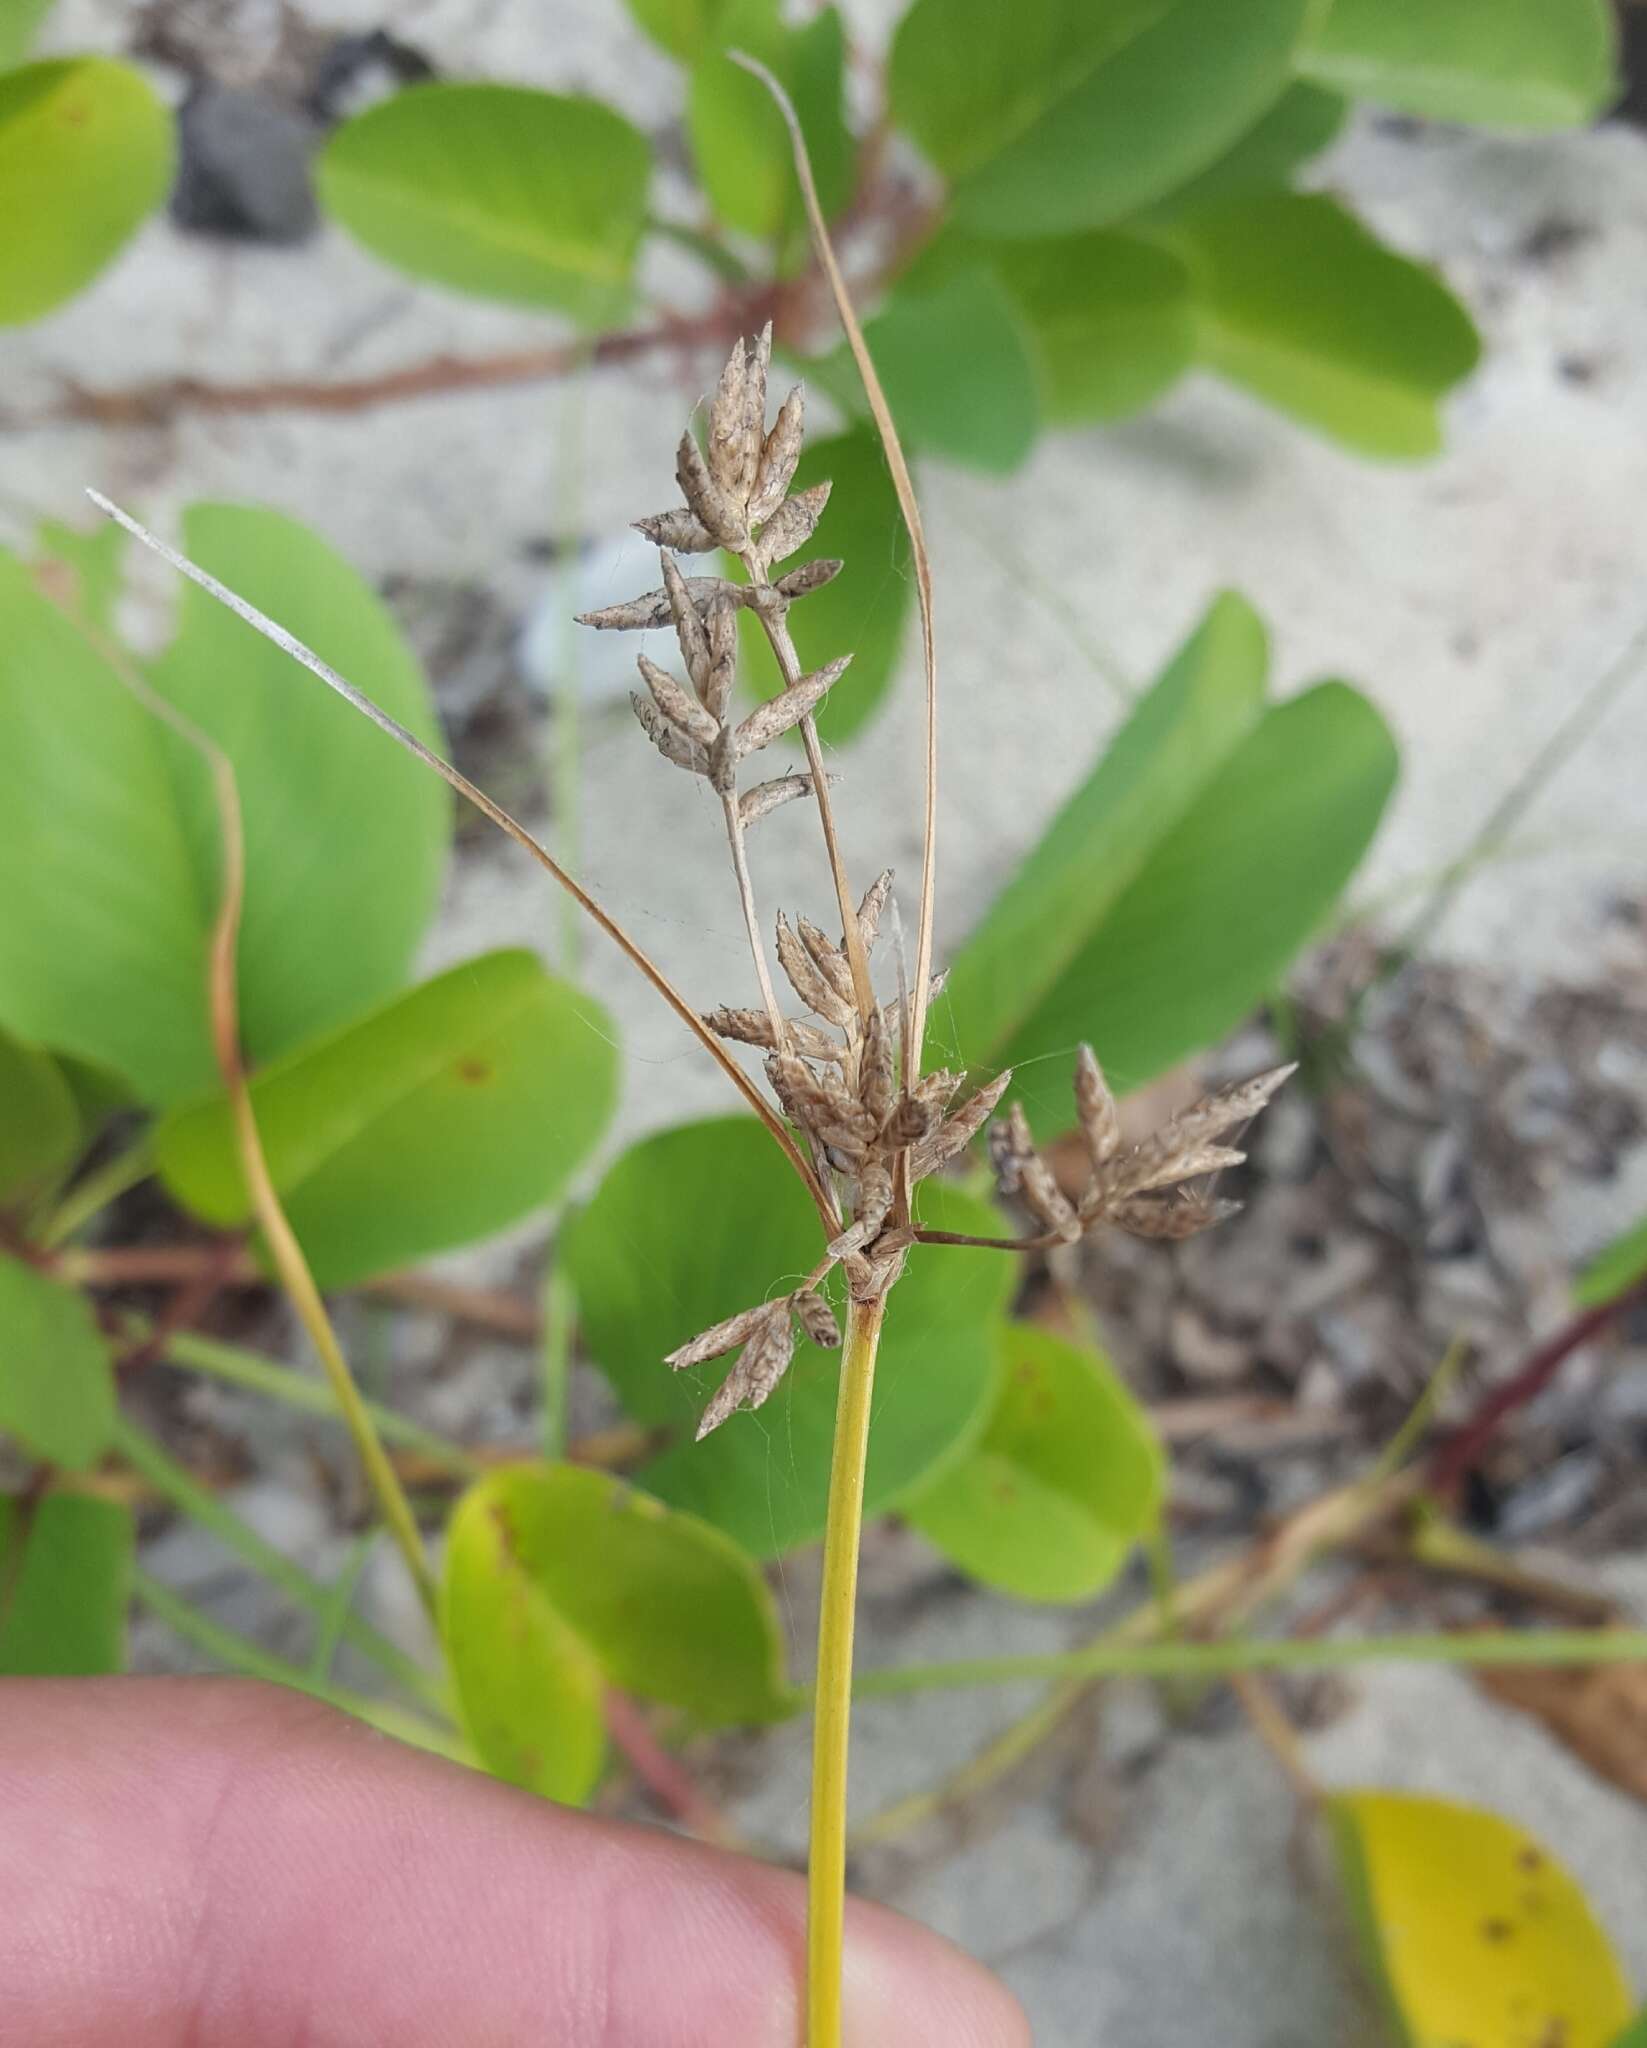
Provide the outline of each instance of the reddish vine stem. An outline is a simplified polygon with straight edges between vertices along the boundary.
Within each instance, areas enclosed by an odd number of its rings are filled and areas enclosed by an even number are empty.
[[[1551,1382],[1569,1357],[1636,1305],[1647,1301],[1647,1280],[1611,1300],[1582,1312],[1534,1351],[1514,1375],[1487,1395],[1469,1421],[1440,1447],[1432,1468],[1432,1483],[1437,1492],[1449,1497],[1477,1463],[1502,1424],[1513,1412],[1531,1402]]]

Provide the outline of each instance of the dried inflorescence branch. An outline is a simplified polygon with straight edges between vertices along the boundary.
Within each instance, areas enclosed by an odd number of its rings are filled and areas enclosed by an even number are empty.
[[[1035,1147],[1021,1105],[991,1131],[990,1148],[1000,1194],[1017,1202],[1040,1226],[1045,1242],[1074,1242],[1098,1225],[1112,1224],[1142,1238],[1184,1239],[1229,1218],[1241,1203],[1212,1197],[1210,1177],[1245,1160],[1245,1153],[1217,1141],[1258,1114],[1297,1067],[1292,1062],[1206,1096],[1137,1144],[1123,1147],[1117,1105],[1090,1046],[1080,1046],[1074,1087],[1078,1119],[1092,1167],[1079,1203],[1070,1202]]]
[[[771,329],[734,347],[709,405],[703,448],[688,430],[677,447],[676,476],[686,503],[636,523],[660,549],[661,588],[582,619],[598,629],[673,629],[686,679],[639,655],[645,691],[631,698],[640,724],[666,760],[706,780],[720,797],[763,1006],[714,1008],[703,1020],[716,1036],[759,1049],[773,1097],[802,1142],[812,1191],[831,1231],[823,1263],[800,1291],[739,1313],[669,1355],[677,1369],[737,1350],[739,1355],[701,1420],[702,1436],[739,1408],[758,1408],[779,1384],[793,1354],[796,1322],[820,1345],[840,1341],[817,1284],[839,1263],[854,1301],[877,1302],[897,1278],[916,1233],[909,1204],[914,1186],[962,1152],[993,1116],[1012,1076],[1005,1071],[954,1107],[961,1076],[945,1070],[921,1075],[913,1019],[943,984],[935,974],[912,1005],[905,991],[882,1003],[869,984],[869,964],[892,890],[891,871],[881,874],[852,913],[811,716],[849,664],[849,654],[803,676],[786,627],[788,607],[835,576],[839,561],[816,559],[772,581],[770,572],[813,535],[830,499],[828,482],[790,493],[803,440],[804,398],[797,386],[766,425]],[[1212,1199],[1209,1178],[1244,1156],[1218,1140],[1265,1104],[1291,1067],[1209,1097],[1136,1146],[1123,1146],[1116,1105],[1090,1048],[1082,1047],[1075,1079],[1076,1103],[1093,1170],[1079,1203],[1069,1200],[1035,1147],[1022,1108],[1016,1107],[989,1134],[1000,1190],[1028,1212],[1040,1232],[1024,1245],[1072,1242],[1101,1223],[1157,1239],[1187,1236],[1220,1220],[1238,1205]],[[837,941],[806,917],[776,918],[775,958],[803,1014],[786,1016],[768,963],[743,841],[746,829],[780,805],[809,797],[819,805],[845,927]],[[737,613],[751,607],[763,619],[788,684],[778,695],[736,718]],[[810,765],[739,791],[741,764],[799,726]],[[749,580],[684,575],[673,557],[721,548],[738,557]]]

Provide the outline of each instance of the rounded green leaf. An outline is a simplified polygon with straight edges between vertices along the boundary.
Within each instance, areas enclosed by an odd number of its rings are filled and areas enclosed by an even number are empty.
[[[1108,225],[1173,189],[1226,151],[1283,92],[1306,13],[1305,0],[1124,0],[1101,8],[1069,0],[1023,0],[1010,8],[982,0],[916,0],[894,43],[889,80],[894,114],[953,181],[952,218],[969,231],[1000,239],[1044,237]]]
[[[1189,265],[1194,284],[1201,361],[1290,415],[1365,454],[1393,458],[1426,456],[1440,447],[1439,402],[1477,365],[1481,344],[1468,314],[1434,273],[1386,248],[1335,200],[1324,196],[1275,192],[1178,221],[1170,230],[1171,244]]]
[[[1229,149],[1147,210],[1150,220],[1169,219],[1190,211],[1226,203],[1235,198],[1283,186],[1297,167],[1327,147],[1338,135],[1350,110],[1345,97],[1303,80],[1295,80],[1255,123]]]
[[[845,564],[834,580],[791,606],[789,623],[803,671],[821,667],[845,649],[855,650],[851,666],[830,691],[816,718],[821,737],[838,745],[871,720],[895,673],[912,602],[909,540],[879,441],[869,429],[809,444],[802,453],[792,486],[796,492],[829,478],[835,487],[814,536],[784,561],[785,572],[817,557],[838,558]],[[739,619],[741,669],[746,680],[762,698],[776,695],[782,685],[777,665],[758,620],[747,610]],[[742,569],[729,561],[728,571],[741,579]]]
[[[36,1457],[77,1470],[93,1465],[106,1447],[115,1417],[111,1362],[89,1304],[83,1297],[15,1259],[0,1255],[0,1431],[16,1436]]]
[[[71,1161],[80,1139],[80,1116],[74,1095],[59,1066],[46,1055],[0,1030],[0,1192],[0,1199],[34,1184]]]
[[[94,1676],[119,1672],[125,1664],[126,1617],[133,1536],[131,1513],[113,1502],[65,1492],[50,1492],[28,1513],[19,1502],[0,1496],[0,1636],[0,1676]]]
[[[899,1504],[902,1515],[953,1562],[984,1583],[1024,1599],[1069,1603],[1093,1597],[1111,1580],[1159,1514],[1163,1483],[1163,1453],[1147,1418],[1103,1355],[1030,1325],[1013,1322],[1000,1332],[1002,1381],[994,1409],[979,1441],[932,1484]]]
[[[1563,2048],[1610,2048],[1632,2005],[1617,1957],[1573,1878],[1535,1837],[1498,1815],[1434,1797],[1357,1789],[1333,1795],[1324,1803],[1329,1831],[1353,1920],[1401,2041],[1409,2048],[1506,2048],[1560,2042]]]
[[[1477,0],[1335,0],[1318,14],[1300,63],[1309,76],[1346,94],[1420,117],[1503,128],[1551,129],[1585,123],[1603,111],[1620,89],[1615,67],[1616,13],[1607,0]]]
[[[1278,707],[1260,711],[1264,669],[1263,627],[1241,599],[1224,597],[1143,700],[959,954],[946,996],[958,1042],[973,1062],[1019,1068],[1018,1094],[1037,1129],[1062,1129],[1071,1119],[1069,1047],[1089,1039],[1117,1089],[1134,1088],[1234,1028],[1317,929],[1371,841],[1397,775],[1395,744],[1374,706],[1343,682],[1323,682]]]
[[[1647,2048],[1647,2009],[1644,2009],[1626,2029],[1614,2039],[1610,2048]]]
[[[815,1212],[758,1123],[735,1118],[688,1125],[643,1141],[620,1157],[575,1223],[566,1252],[587,1347],[632,1415],[678,1429],[682,1439],[638,1475],[649,1491],[708,1520],[758,1556],[775,1555],[822,1533],[840,1356],[800,1342],[784,1380],[761,1410],[733,1417],[701,1443],[691,1441],[697,1420],[731,1359],[673,1374],[662,1362],[665,1353],[734,1311],[795,1287],[816,1262],[821,1248]],[[916,1247],[889,1303],[879,1362],[866,1494],[869,1513],[886,1506],[961,1452],[983,1424],[995,1377],[994,1326],[1011,1296],[1011,1262],[950,1248]],[[928,1182],[920,1191],[921,1220],[938,1227],[998,1235],[996,1212],[950,1186]]]
[[[1187,273],[1176,257],[1155,245],[1119,232],[1101,231],[1081,236],[1000,245],[991,253],[995,268],[1026,322],[1038,362],[1047,417],[1060,424],[1117,419],[1142,409],[1169,389],[1193,358],[1195,331]]]
[[[689,63],[710,48],[718,38],[718,26],[728,10],[729,0],[627,0],[628,11],[642,30],[673,57]]]
[[[100,518],[94,528],[82,529],[51,519],[41,521],[36,531],[36,552],[48,582],[63,590],[71,614],[105,634],[114,632],[114,610],[120,594],[127,538],[125,531],[110,520]]]
[[[438,901],[450,833],[450,800],[438,780],[205,591],[184,584],[178,632],[152,671],[154,687],[225,750],[235,767],[246,855],[246,884],[237,951],[242,1038],[252,1059],[265,1061],[382,999],[403,983]],[[185,553],[306,643],[429,746],[441,745],[432,697],[416,659],[381,601],[354,569],[305,525],[265,508],[208,503],[190,508],[182,524]],[[197,898],[209,920],[220,897],[219,826],[210,773],[197,751],[166,731],[179,806],[198,875]]]
[[[753,1561],[720,1533],[602,1472],[564,1465],[510,1467],[478,1483],[459,1502],[448,1528],[441,1630],[467,1726],[483,1760],[497,1775],[551,1797],[579,1802],[596,1783],[604,1752],[602,1696],[608,1686],[681,1708],[709,1726],[776,1720],[791,1711],[778,1619],[769,1591]]]
[[[865,329],[865,338],[906,447],[997,474],[1018,469],[1033,447],[1038,427],[1037,368],[1021,311],[988,268],[973,265],[928,287],[899,289]],[[822,365],[808,367],[851,413],[867,411],[856,365],[844,344]]]
[[[35,320],[81,289],[107,264],[164,195],[171,175],[173,153],[171,119],[142,76],[126,65],[99,58],[69,58],[32,64],[0,75],[0,218],[5,224],[0,250],[0,326]]]
[[[597,328],[622,316],[629,299],[632,268],[645,220],[650,157],[644,137],[610,107],[590,99],[496,84],[432,83],[413,86],[348,121],[331,139],[317,163],[317,188],[327,211],[373,254],[413,276],[475,295],[562,312]]]
[[[803,130],[822,208],[830,216],[851,196],[854,147],[842,113],[844,42],[838,10],[827,6],[801,29],[782,26],[769,0],[747,0],[722,12],[716,47],[695,64],[688,89],[687,129],[701,186],[718,220],[725,226],[779,245],[780,267],[788,270],[806,258],[808,231],[787,128],[764,84],[726,56],[726,48],[737,48],[765,63],[788,91]]]
[[[333,1034],[284,1056],[254,1077],[250,1096],[275,1184],[321,1286],[340,1286],[493,1233],[555,1198],[593,1148],[615,1105],[617,1062],[612,1023],[594,1001],[546,972],[531,953],[504,950],[463,963]],[[219,1227],[243,1225],[251,1215],[228,1104],[218,1096],[170,1114],[155,1134],[161,1176],[182,1202]]]

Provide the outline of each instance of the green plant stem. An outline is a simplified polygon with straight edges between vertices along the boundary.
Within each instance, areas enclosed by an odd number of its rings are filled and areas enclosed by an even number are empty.
[[[292,1367],[230,1345],[192,1333],[178,1332],[167,1338],[163,1355],[173,1365],[205,1374],[221,1382],[266,1397],[303,1412],[334,1421],[342,1419],[330,1382],[311,1378]],[[463,1450],[399,1413],[368,1400],[363,1404],[383,1440],[417,1452],[462,1480],[477,1477],[483,1467]],[[129,1315],[124,1325],[139,1341],[149,1332],[146,1319]]]
[[[308,1694],[409,1742],[461,1760],[464,1752],[458,1742],[434,1723],[321,1680],[206,1617],[140,1566],[133,1566],[131,1581],[133,1597],[181,1638],[203,1651],[223,1668]]]
[[[38,1241],[42,1249],[54,1250],[65,1243],[95,1215],[154,1171],[150,1134],[146,1130],[130,1147],[119,1153],[71,1187],[40,1232]]]
[[[200,1525],[306,1611],[323,1621],[332,1608],[333,1592],[273,1546],[200,1483],[127,1416],[117,1416],[113,1437],[113,1448],[169,1502]],[[422,1702],[444,1713],[446,1704],[437,1681],[386,1637],[358,1616],[350,1616],[342,1625],[343,1638]]]
[[[1240,1637],[1229,1641],[1094,1645],[1073,1652],[978,1659],[878,1671],[860,1675],[853,1688],[859,1697],[880,1697],[1037,1680],[1065,1680],[1123,1676],[1216,1678],[1239,1672],[1333,1670],[1373,1663],[1439,1664],[1474,1667],[1533,1666],[1554,1667],[1647,1661],[1647,1631],[1605,1630],[1478,1631],[1458,1634],[1404,1634],[1344,1639]]]
[[[852,1301],[849,1306],[827,1504],[814,1703],[814,1732],[807,1914],[807,2048],[841,2048],[846,1842],[846,1800],[855,1612],[865,1476],[874,1375],[885,1305]]]

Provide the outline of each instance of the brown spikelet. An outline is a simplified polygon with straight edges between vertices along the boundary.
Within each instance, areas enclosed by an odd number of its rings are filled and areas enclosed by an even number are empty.
[[[742,1352],[703,1414],[696,1433],[699,1442],[739,1408],[758,1409],[777,1387],[793,1356],[795,1338],[787,1301],[775,1303],[751,1334]]]
[[[791,1305],[804,1333],[815,1346],[824,1349],[838,1348],[842,1339],[833,1311],[827,1301],[818,1293],[804,1289],[791,1296]]]
[[[837,1026],[847,1025],[855,1013],[849,1002],[835,991],[820,973],[802,943],[791,930],[784,915],[780,911],[776,925],[776,948],[779,962],[796,993],[807,1007]]]
[[[707,647],[706,672],[696,683],[705,708],[718,723],[725,721],[735,678],[737,654],[737,615],[735,606],[723,597],[714,597],[702,611]]]
[[[719,1036],[768,1050],[774,1049],[771,1020],[763,1009],[720,1007],[704,1013],[704,1022]],[[803,1021],[785,1020],[786,1046],[809,1059],[840,1063],[845,1057],[845,1047],[821,1030]]]
[[[865,1163],[859,1176],[856,1221],[864,1230],[863,1243],[869,1243],[876,1236],[890,1211],[894,1190],[893,1176],[889,1165],[884,1159],[874,1158]]]
[[[634,521],[632,526],[659,547],[687,553],[701,553],[710,551],[718,544],[687,507],[679,507]]]
[[[707,776],[711,770],[708,756],[662,714],[655,703],[636,692],[630,692],[630,702],[638,720],[660,753],[670,762],[692,773]]]
[[[815,786],[810,773],[796,773],[760,783],[744,793],[739,800],[740,822],[747,828],[776,809],[793,800],[811,795]]]
[[[864,894],[856,914],[859,933],[866,955],[872,953],[877,939],[881,918],[890,895],[894,877],[892,869],[885,869]]]
[[[967,1100],[930,1136],[918,1142],[912,1153],[911,1172],[918,1181],[961,1153],[993,1114],[1012,1077],[1012,1069],[1006,1069]]]
[[[716,721],[683,687],[677,680],[643,654],[637,655],[637,665],[660,711],[687,739],[706,749],[717,739],[719,728]]]
[[[894,1057],[894,1040],[887,1030],[883,1011],[878,1005],[870,1014],[865,1027],[859,1059],[859,1098],[876,1127],[883,1126],[895,1100]]]
[[[1104,1219],[1141,1238],[1179,1242],[1217,1225],[1241,1211],[1240,1201],[1186,1197],[1170,1198],[1140,1196],[1124,1200],[1107,1212]]]
[[[815,557],[777,579],[769,586],[770,590],[785,602],[790,602],[811,593],[832,581],[844,565],[842,561],[834,558]],[[757,601],[753,596],[745,602]]]
[[[1212,1144],[1185,1144],[1169,1125],[1117,1160],[1101,1181],[1106,1196],[1117,1198],[1146,1193],[1240,1165],[1247,1156],[1241,1151]]]
[[[775,1093],[793,1123],[854,1166],[863,1159],[873,1128],[861,1106],[847,1094],[839,1079],[832,1074],[819,1074],[796,1054],[774,1052],[765,1065]]]
[[[1103,1168],[1119,1148],[1121,1135],[1117,1105],[1090,1045],[1081,1044],[1078,1054],[1075,1081],[1075,1093],[1079,1118],[1088,1151],[1095,1168]]]
[[[797,916],[796,931],[816,967],[844,1001],[851,1003],[854,999],[854,989],[849,966],[844,956],[811,920]]]
[[[804,389],[797,385],[785,398],[770,432],[765,435],[749,506],[749,519],[757,525],[769,518],[783,500],[794,474],[804,439]]]
[[[738,1312],[714,1325],[667,1355],[664,1362],[675,1370],[684,1369],[730,1351],[745,1341],[773,1311],[774,1304],[764,1302]]]
[[[742,506],[747,498],[746,464],[749,460],[749,386],[752,368],[752,347],[741,335],[732,347],[710,406],[706,442],[706,463],[710,475],[734,506]]]
[[[832,486],[827,480],[785,500],[763,528],[759,544],[760,557],[768,565],[785,559],[812,536],[827,504]]]
[[[705,624],[671,555],[664,551],[660,555],[664,584],[681,654],[693,683],[700,688],[708,672],[709,654]]]
[[[748,535],[741,509],[711,474],[689,430],[682,437],[677,450],[676,476],[689,509],[720,545],[732,552],[741,552],[748,546]]]
[[[673,623],[674,613],[668,589],[660,588],[628,601],[577,615],[575,622],[599,630],[654,630]],[[736,607],[754,606],[760,593],[755,586],[733,583],[723,578],[694,577],[682,579],[693,608],[701,615],[714,600]]]
[[[806,675],[775,697],[759,705],[737,728],[739,757],[761,749],[814,710],[853,659],[849,653]]]

